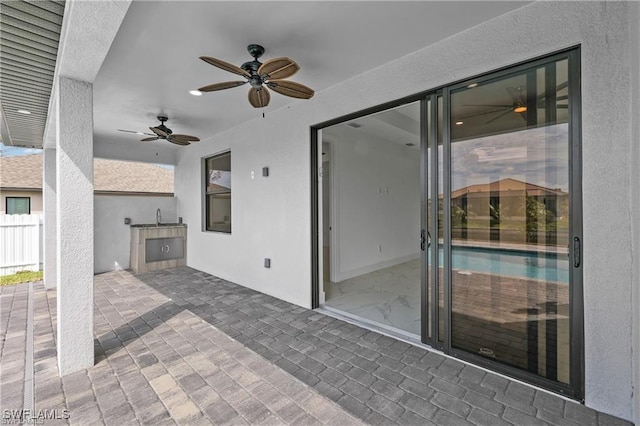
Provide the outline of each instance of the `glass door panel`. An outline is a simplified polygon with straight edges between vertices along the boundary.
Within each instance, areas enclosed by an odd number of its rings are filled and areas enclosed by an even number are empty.
[[[452,348],[459,349],[521,369],[558,382],[569,383],[569,264],[568,260],[570,173],[569,169],[570,143],[568,105],[568,61],[564,59],[501,78],[452,90],[450,96],[450,190],[447,196],[450,207],[451,289],[450,336]]]
[[[419,340],[422,335],[422,303],[425,287],[423,279],[424,273],[420,237],[424,224],[423,193],[421,187],[421,173],[425,173],[421,153],[421,102],[415,102],[324,128],[322,132],[323,150],[329,158],[323,160],[323,168],[330,177],[327,183],[329,187],[323,194],[323,205],[330,205],[326,222],[330,224],[327,246],[324,251],[331,262],[324,277],[325,306],[380,327],[391,329]]]

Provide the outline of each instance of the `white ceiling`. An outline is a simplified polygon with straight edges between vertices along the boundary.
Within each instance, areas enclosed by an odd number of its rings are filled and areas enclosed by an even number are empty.
[[[440,2],[422,1],[400,2],[324,2],[306,1],[302,2],[134,1],[131,6],[94,83],[94,121],[95,137],[98,142],[139,143],[140,136],[116,131],[122,129],[145,132],[158,123],[155,117],[162,112],[169,116],[168,126],[175,132],[195,135],[204,139],[262,114],[262,110],[252,108],[247,99],[248,85],[195,97],[189,94],[189,90],[213,83],[243,79],[238,76],[216,68],[200,60],[199,55],[212,56],[237,65],[252,60],[245,48],[249,43],[259,43],[267,49],[261,61],[278,56],[287,56],[298,62],[302,69],[290,79],[319,91],[526,4],[527,2]],[[291,102],[314,102],[294,100],[272,92],[271,102],[265,114]],[[152,143],[174,146],[163,140]]]

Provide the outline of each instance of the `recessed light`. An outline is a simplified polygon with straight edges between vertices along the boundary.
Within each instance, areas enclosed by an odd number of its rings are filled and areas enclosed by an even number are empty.
[[[21,109],[17,110],[18,114],[19,113],[28,115],[32,113],[31,112],[27,110]]]
[[[472,83],[468,85],[467,88],[474,88],[478,86],[478,83]]]
[[[454,123],[458,126],[460,126],[464,124],[464,122],[462,121],[457,121]]]
[[[348,123],[347,125],[353,128],[359,128],[363,126],[359,124],[354,122],[350,122],[352,123]]]
[[[522,113],[527,111],[527,107],[525,106],[517,106],[512,110],[516,113]]]
[[[201,96],[202,94],[202,92],[198,90],[190,90],[189,93],[194,96]]]

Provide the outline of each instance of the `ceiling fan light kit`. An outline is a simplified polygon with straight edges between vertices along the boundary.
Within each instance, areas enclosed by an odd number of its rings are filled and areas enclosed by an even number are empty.
[[[257,44],[250,44],[247,48],[248,52],[254,59],[243,64],[239,67],[216,58],[201,55],[200,59],[220,69],[242,76],[245,80],[233,81],[211,84],[197,89],[202,92],[209,92],[222,90],[240,86],[247,83],[251,86],[249,90],[248,99],[251,105],[256,108],[266,107],[270,101],[270,94],[268,88],[285,96],[301,99],[309,99],[314,95],[314,91],[308,87],[285,79],[292,76],[299,71],[300,67],[295,61],[286,57],[279,57],[267,60],[263,63],[258,60],[265,52],[265,48]]]

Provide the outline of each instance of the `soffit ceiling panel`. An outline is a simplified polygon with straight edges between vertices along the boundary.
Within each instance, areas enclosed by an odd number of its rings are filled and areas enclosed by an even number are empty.
[[[205,139],[248,120],[261,116],[263,111],[252,107],[247,100],[248,85],[204,94],[199,97],[190,96],[189,91],[209,84],[243,79],[201,61],[198,56],[212,56],[238,66],[252,59],[246,50],[247,44],[258,43],[267,49],[260,61],[280,56],[291,57],[302,69],[289,80],[309,86],[318,92],[524,5],[528,2],[426,1],[306,1],[302,2],[276,1],[255,2],[249,1],[135,1],[131,5],[94,83],[94,139],[97,144],[112,143],[134,146],[144,136],[122,132],[117,129],[149,133],[149,127],[158,125],[157,116],[161,112],[169,116],[167,126],[177,133],[186,133]],[[270,105],[264,111],[268,119],[269,113],[292,102],[314,102],[313,98],[307,101],[297,101],[272,92]],[[166,141],[155,141],[145,146],[163,146],[180,149]]]
[[[56,61],[57,52],[65,5],[64,1],[41,0],[35,1],[10,0],[0,2],[0,113],[2,120],[2,142],[7,145],[34,147],[41,147],[45,128]],[[27,110],[30,114],[19,113],[18,110]]]

